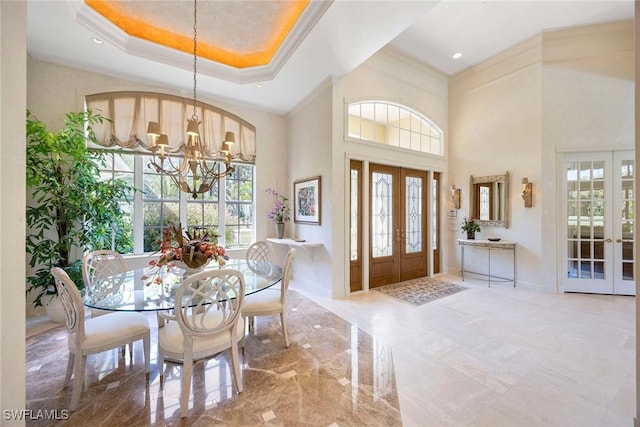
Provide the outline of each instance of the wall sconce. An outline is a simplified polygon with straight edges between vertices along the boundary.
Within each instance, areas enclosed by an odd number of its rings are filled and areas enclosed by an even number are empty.
[[[456,209],[460,209],[460,205],[461,201],[460,200],[461,190],[454,185],[452,185],[450,190],[451,194],[451,200],[454,208]]]
[[[527,177],[523,177],[522,180],[523,189],[522,193],[522,197],[524,201],[524,207],[527,208],[531,208],[532,206],[532,183],[530,183]]]

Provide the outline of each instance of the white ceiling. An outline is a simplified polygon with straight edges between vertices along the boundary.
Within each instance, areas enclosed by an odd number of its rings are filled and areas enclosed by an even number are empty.
[[[482,61],[511,46],[543,31],[557,28],[633,18],[634,0],[575,1],[429,1],[335,0],[315,7],[323,11],[315,21],[308,21],[312,28],[297,30],[307,35],[292,48],[286,61],[270,70],[274,78],[262,81],[262,88],[255,86],[260,73],[241,74],[236,70],[200,58],[198,62],[198,96],[240,103],[279,113],[287,113],[327,78],[338,78],[352,70],[381,48],[387,45],[447,74],[452,75]],[[27,42],[29,54],[34,58],[111,75],[183,92],[185,96],[191,96],[193,87],[193,58],[187,54],[129,37],[108,23],[100,30],[90,23],[101,19],[80,0],[27,0]],[[100,46],[90,40],[97,35],[106,42]],[[208,0],[199,0],[199,10],[206,10]],[[464,55],[456,61],[450,57],[456,51]],[[259,10],[261,1],[252,1]]]

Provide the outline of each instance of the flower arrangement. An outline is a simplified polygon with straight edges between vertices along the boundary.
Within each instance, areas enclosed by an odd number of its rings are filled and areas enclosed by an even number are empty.
[[[463,219],[463,223],[461,229],[464,232],[471,233],[480,232],[481,230],[479,224],[475,222],[473,218],[464,217]]]
[[[274,196],[274,207],[267,212],[267,217],[277,222],[284,222],[290,220],[290,209],[287,204],[288,198],[283,195],[279,192],[270,188],[269,188],[264,191]]]
[[[196,231],[191,232],[183,230],[180,223],[177,227],[170,225],[163,230],[163,238],[160,242],[160,257],[156,260],[150,260],[149,265],[155,269],[150,275],[143,275],[142,280],[151,280],[145,284],[148,286],[153,283],[157,284],[161,284],[162,280],[157,274],[163,266],[172,267],[176,266],[176,262],[181,262],[189,268],[197,269],[203,266],[211,260],[217,261],[219,266],[222,267],[228,258],[223,247],[217,244],[218,235],[214,233],[212,238],[207,231],[199,233]]]

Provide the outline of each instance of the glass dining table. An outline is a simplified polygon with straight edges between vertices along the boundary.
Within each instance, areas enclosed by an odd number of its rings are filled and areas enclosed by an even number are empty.
[[[168,268],[164,267],[157,273],[162,283],[149,283],[150,279],[143,279],[144,275],[148,276],[153,267],[135,269],[125,272],[125,277],[121,285],[107,295],[96,297],[83,292],[83,302],[85,306],[96,309],[112,311],[156,311],[173,309],[175,304],[175,293],[182,281],[185,270],[177,267]],[[281,281],[283,273],[282,268],[274,264],[260,261],[249,261],[237,259],[227,260],[223,268],[238,270],[243,274],[245,281],[245,295],[261,291],[275,285]],[[220,268],[216,265],[206,267],[205,269]]]

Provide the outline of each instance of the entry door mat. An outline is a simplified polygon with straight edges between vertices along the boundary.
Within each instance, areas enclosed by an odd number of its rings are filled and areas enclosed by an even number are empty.
[[[463,286],[428,277],[424,277],[375,288],[372,290],[395,298],[403,302],[416,306],[420,306],[427,303],[456,293],[468,289]]]

